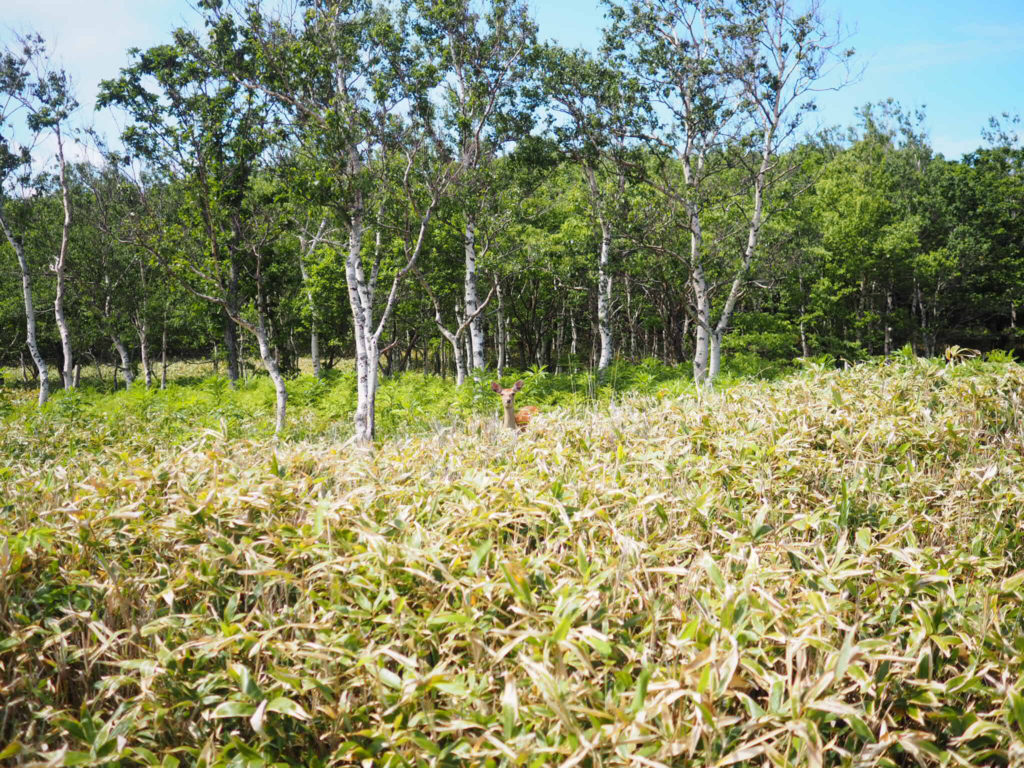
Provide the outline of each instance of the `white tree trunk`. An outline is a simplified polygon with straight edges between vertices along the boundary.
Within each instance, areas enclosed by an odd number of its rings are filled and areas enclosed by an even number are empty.
[[[0,209],[0,224],[8,241],[14,250],[19,263],[22,279],[23,297],[26,314],[27,343],[30,353],[39,375],[39,386],[38,405],[42,406],[48,399],[49,395],[48,373],[46,364],[42,357],[38,348],[36,327],[36,315],[32,295],[31,275],[22,243],[10,231]]]
[[[611,322],[612,281],[609,272],[611,241],[611,230],[605,218],[601,217],[600,222],[602,234],[601,245],[598,268],[598,284],[597,307],[598,331],[600,338],[600,355],[598,363],[598,372],[606,371],[611,362],[613,350],[613,340]]]
[[[462,339],[446,332],[443,332],[446,337],[452,346],[455,369],[455,380],[456,386],[461,386],[465,381],[467,374],[464,350],[463,349]]]
[[[765,145],[762,153],[761,164],[754,181],[754,204],[748,230],[748,240],[738,268],[732,282],[730,292],[722,308],[719,318],[712,333],[712,356],[717,355],[719,361],[712,361],[712,367],[708,374],[707,385],[711,386],[715,377],[720,369],[721,345],[737,302],[739,298],[757,246],[763,217],[764,197],[768,170],[772,154],[773,129],[768,129],[764,139]]]
[[[499,379],[503,374],[507,357],[507,326],[504,313],[503,295],[501,289],[499,281],[495,278],[494,286],[497,297],[497,373]]]
[[[361,343],[357,344],[357,407],[355,415],[355,435],[357,442],[364,444],[371,443],[375,436],[375,400],[377,388],[377,372],[379,361],[379,353],[377,343],[371,334],[361,334],[363,337]]]
[[[126,346],[117,334],[111,334],[111,339],[116,349],[121,360],[121,368],[123,370],[126,390],[130,388],[134,380],[134,375],[131,368],[130,353]]]
[[[360,196],[353,207],[349,238],[349,247],[346,259],[346,279],[353,316],[353,327],[356,350],[357,404],[354,419],[356,441],[362,444],[372,443],[375,435],[375,402],[379,356],[377,341],[374,335],[372,321],[372,296],[363,271],[361,254],[363,227],[362,201]]]
[[[691,284],[694,292],[695,326],[695,345],[693,363],[694,381],[699,387],[708,383],[708,371],[710,352],[710,297],[703,271],[698,264],[691,274]]]
[[[275,435],[280,435],[284,428],[286,415],[287,397],[287,392],[284,379],[281,373],[275,356],[270,346],[264,316],[260,311],[258,325],[253,330],[257,340],[262,361],[274,385],[276,397],[275,408]]]
[[[471,216],[467,216],[464,241],[465,251],[465,316],[471,318],[469,329],[469,341],[472,367],[478,371],[485,367],[485,357],[483,323],[483,315],[477,313],[479,302],[477,286],[477,275],[475,235],[475,221]]]
[[[167,336],[166,317],[165,317],[162,331],[161,348],[161,390],[166,389],[167,381]]]
[[[62,372],[65,390],[74,387],[71,335],[64,311],[64,304],[66,289],[66,261],[72,220],[69,188],[66,179],[62,137],[59,124],[55,128],[58,152],[59,177],[62,193],[62,202],[64,214],[60,249],[52,270],[56,275],[56,290],[54,303],[55,319],[61,340],[64,361]]]
[[[138,336],[140,345],[140,357],[142,365],[146,388],[148,389],[152,387],[153,380],[152,363],[149,356],[148,337],[148,324],[144,318],[140,318],[136,326]]]

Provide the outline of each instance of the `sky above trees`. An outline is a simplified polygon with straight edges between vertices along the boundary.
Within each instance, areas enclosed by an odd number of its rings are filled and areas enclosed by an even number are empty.
[[[980,131],[992,114],[1024,111],[1024,7],[1018,0],[981,0],[970,5],[922,0],[859,0],[854,4],[825,0],[825,8],[850,28],[850,44],[858,50],[856,61],[865,69],[859,80],[839,92],[819,94],[817,119],[807,125],[847,125],[853,122],[855,107],[892,97],[908,108],[926,106],[933,147],[952,159],[981,145]],[[17,31],[35,30],[54,43],[58,58],[75,77],[84,123],[92,123],[111,140],[119,133],[115,115],[92,113],[98,80],[114,76],[127,61],[126,50],[132,46],[144,48],[166,41],[170,28],[198,21],[187,0],[4,0],[3,24]],[[532,0],[541,38],[552,38],[567,46],[596,47],[604,20],[600,0]]]

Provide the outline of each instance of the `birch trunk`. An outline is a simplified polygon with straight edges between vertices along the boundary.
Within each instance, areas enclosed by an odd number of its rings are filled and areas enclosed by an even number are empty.
[[[889,321],[893,306],[893,295],[891,289],[886,292],[886,307],[883,319],[884,329],[884,338],[883,347],[884,357],[888,358],[891,353],[891,348],[892,340],[891,333],[892,329]]]
[[[464,243],[465,249],[465,316],[471,319],[469,329],[469,341],[472,367],[477,370],[485,368],[485,356],[483,322],[482,314],[478,313],[479,303],[477,284],[477,275],[475,234],[476,226],[474,218],[469,214],[466,222]]]
[[[62,194],[62,203],[64,214],[61,243],[58,256],[53,266],[53,270],[56,276],[56,290],[54,302],[55,320],[61,340],[63,356],[63,368],[62,373],[65,390],[74,388],[73,369],[73,357],[70,331],[64,311],[66,288],[66,263],[70,230],[72,221],[69,189],[66,178],[62,136],[59,124],[54,129],[57,142],[58,154],[59,177]]]
[[[275,405],[275,435],[280,435],[284,428],[286,415],[287,393],[285,382],[270,344],[266,328],[266,323],[263,311],[259,311],[258,325],[253,330],[257,340],[262,361],[274,385],[276,398]]]
[[[166,317],[164,323],[162,330],[161,349],[161,390],[166,389],[167,381],[167,336]]]
[[[695,323],[695,342],[693,364],[694,381],[698,385],[705,385],[708,381],[710,349],[710,297],[703,270],[697,262],[691,276],[691,284],[694,295]],[[697,237],[691,237],[691,248],[696,248],[694,241]]]
[[[627,274],[624,281],[625,285],[626,311],[627,330],[629,337],[629,357],[631,361],[637,361],[636,330],[636,324],[632,309],[632,289],[630,277]]]
[[[499,379],[503,374],[507,357],[507,326],[504,313],[504,309],[503,294],[499,283],[496,278],[494,285],[497,298],[497,372]]]
[[[598,285],[597,308],[598,331],[600,339],[600,355],[598,363],[598,372],[603,372],[608,368],[611,362],[613,351],[613,338],[611,324],[612,281],[609,272],[611,244],[611,229],[606,218],[602,216],[600,222],[602,237],[598,268]]]
[[[152,363],[149,356],[148,337],[148,324],[144,318],[140,318],[136,324],[137,333],[140,345],[140,357],[142,365],[146,388],[148,389],[152,387],[153,380]]]
[[[48,373],[46,364],[39,351],[37,340],[36,323],[36,315],[32,295],[31,276],[21,241],[13,236],[0,209],[0,224],[8,241],[14,250],[19,264],[22,280],[23,297],[26,315],[26,338],[29,351],[38,372],[39,386],[38,405],[42,406],[48,399],[49,395]]]
[[[119,355],[124,376],[126,390],[129,389],[134,381],[134,375],[131,368],[130,354],[128,348],[117,334],[111,334],[110,337]]]
[[[754,206],[748,229],[748,240],[743,252],[740,264],[733,279],[730,290],[710,339],[712,360],[707,381],[709,387],[720,370],[721,345],[753,259],[759,239],[763,219],[764,199],[764,192],[767,180],[767,174],[771,161],[775,126],[777,122],[765,129],[764,142],[760,165],[754,179]]]
[[[461,386],[465,381],[467,373],[466,369],[465,356],[462,339],[457,337],[446,330],[442,329],[442,333],[451,345],[453,353],[453,357],[455,368],[455,382],[456,386]]]
[[[435,323],[439,331],[452,347],[456,373],[456,386],[461,386],[465,381],[467,374],[466,360],[470,358],[472,350],[469,344],[467,330],[471,327],[472,323],[486,308],[498,287],[497,280],[486,298],[477,308],[474,315],[465,317],[456,309],[456,320],[458,324],[454,332],[448,329],[444,324],[442,314],[441,303],[422,274],[417,269],[417,274],[424,289],[433,304]]]
[[[559,315],[557,332],[555,337],[553,354],[554,358],[554,369],[556,376],[562,372],[561,368],[562,352],[563,344],[565,333],[565,306],[563,305]]]
[[[353,206],[346,263],[346,279],[353,316],[353,328],[356,352],[357,404],[354,419],[356,441],[364,444],[373,442],[375,434],[375,403],[378,361],[378,351],[372,328],[372,297],[369,292],[363,271],[361,253],[363,230],[363,217],[362,196],[358,192]]]

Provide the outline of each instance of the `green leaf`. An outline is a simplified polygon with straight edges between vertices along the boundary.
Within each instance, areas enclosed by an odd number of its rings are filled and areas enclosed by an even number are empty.
[[[640,711],[645,701],[649,683],[652,673],[651,667],[644,667],[641,671],[637,679],[632,704],[629,711],[634,714]]]
[[[1000,586],[1000,592],[1005,593],[1016,593],[1024,582],[1024,569],[1003,580]]]
[[[472,575],[477,575],[481,564],[486,556],[491,550],[493,543],[489,538],[477,546],[474,551],[469,562],[469,570]]]
[[[85,765],[94,762],[93,756],[90,752],[75,751],[69,751],[62,757],[61,766],[70,766]]]
[[[843,717],[849,724],[858,737],[864,741],[870,743],[878,743],[876,738],[866,723],[858,716],[851,714],[844,714]]]
[[[256,711],[256,705],[246,702],[230,700],[222,702],[213,711],[210,716],[213,718],[250,717]]]
[[[309,720],[310,716],[301,705],[286,697],[277,697],[269,702],[266,707],[267,711],[273,712],[291,717],[300,720]]]
[[[454,625],[462,626],[471,623],[471,618],[462,613],[454,612],[444,612],[431,617],[427,621],[427,626],[433,628],[441,626]]]
[[[380,667],[378,671],[381,682],[390,687],[397,690],[401,689],[403,685],[402,678],[398,675],[385,667]]]
[[[0,760],[5,760],[19,755],[23,750],[23,746],[20,741],[14,740],[7,745],[3,750],[0,750]]]
[[[725,581],[721,572],[710,555],[705,555],[703,561],[703,565],[705,569],[712,581],[719,590],[725,591]]]
[[[551,635],[551,641],[554,643],[558,643],[566,639],[574,621],[575,615],[571,614],[563,617]]]

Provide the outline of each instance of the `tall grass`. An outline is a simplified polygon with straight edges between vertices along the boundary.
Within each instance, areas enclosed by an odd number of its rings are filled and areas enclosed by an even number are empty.
[[[474,416],[399,430],[370,453],[348,445],[320,422],[329,393],[310,394],[287,443],[262,440],[264,415],[250,415],[241,394],[190,388],[194,411],[144,392],[123,394],[124,410],[64,397],[39,414],[15,404],[4,415],[0,488],[0,757],[17,764],[88,765],[811,765],[1013,765],[1024,761],[1024,529],[1024,372],[1019,365],[972,362],[955,368],[909,358],[888,366],[864,365],[843,372],[815,367],[778,381],[742,383],[699,396],[681,383],[650,381],[648,395],[612,398],[602,409],[583,407],[543,376],[532,381],[536,400],[565,398],[566,405],[546,407],[522,436],[500,429],[469,391],[453,399]]]

